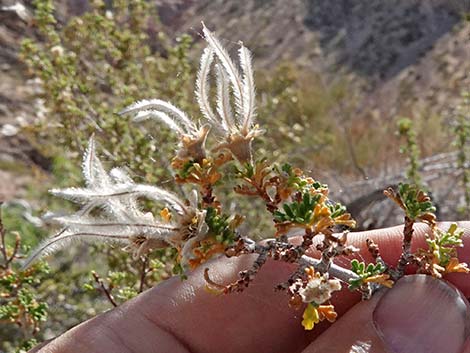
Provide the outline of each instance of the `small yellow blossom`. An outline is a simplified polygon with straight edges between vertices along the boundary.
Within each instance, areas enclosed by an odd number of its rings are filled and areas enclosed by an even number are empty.
[[[334,220],[337,225],[344,225],[350,228],[355,228],[356,224],[356,221],[351,218],[351,214],[347,213],[345,213],[335,218]]]
[[[337,314],[334,309],[334,305],[323,305],[317,306],[309,303],[306,308],[303,314],[303,318],[302,325],[306,330],[312,330],[314,327],[314,325],[326,319],[330,322],[334,322],[337,318]]]
[[[167,222],[169,222],[171,220],[171,216],[172,216],[168,208],[165,207],[165,208],[160,211],[160,216]]]
[[[323,217],[317,222],[315,228],[318,233],[322,232],[323,233],[327,232],[327,229],[331,227],[335,224],[333,220],[331,218],[327,217]]]
[[[201,248],[196,248],[193,250],[194,258],[189,259],[188,263],[191,269],[195,269],[196,268],[203,263],[205,263],[209,259],[215,255],[223,253],[225,250],[225,245],[218,243],[210,244],[201,244]]]
[[[458,259],[459,258],[451,258],[445,269],[445,272],[448,273],[454,272],[461,273],[469,273],[470,271],[467,264],[465,263],[460,263]]]
[[[316,324],[320,321],[320,317],[317,308],[311,304],[308,304],[304,312],[302,317],[303,317],[302,325],[305,329],[306,330],[311,330],[313,329],[315,324]]]
[[[311,267],[304,268],[306,269],[304,270],[307,275],[309,280],[313,279],[315,275],[315,270],[313,266],[309,266]]]
[[[321,217],[329,217],[331,213],[328,207],[325,205],[323,200],[321,200],[321,202],[316,205],[314,209],[314,218]]]
[[[394,282],[388,278],[390,278],[390,275],[386,274],[378,274],[380,275],[371,276],[363,280],[363,282],[367,283],[370,282],[376,283],[384,286],[388,288],[392,288]]]
[[[334,322],[336,319],[338,315],[335,311],[333,305],[320,305],[317,309],[318,312],[320,317],[320,321],[322,321],[325,319],[326,319],[330,322]]]

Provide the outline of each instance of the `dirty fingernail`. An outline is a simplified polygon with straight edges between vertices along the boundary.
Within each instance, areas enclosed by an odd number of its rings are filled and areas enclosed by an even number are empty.
[[[392,289],[385,293],[378,303],[373,315],[374,324],[378,333],[392,353],[460,353],[469,334],[470,322],[469,305],[467,301],[459,291],[444,282],[425,275],[405,276],[397,282]]]

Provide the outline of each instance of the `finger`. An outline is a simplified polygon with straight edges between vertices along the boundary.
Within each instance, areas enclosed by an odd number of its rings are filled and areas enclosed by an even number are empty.
[[[313,343],[302,352],[305,353],[348,353],[352,352],[385,353],[389,352],[400,353],[460,353],[468,340],[470,324],[469,306],[464,296],[457,290],[444,282],[425,275],[414,275],[405,277],[398,281],[392,289],[378,293],[369,301],[361,302],[355,306],[342,317]]]
[[[462,353],[470,353],[470,339],[467,339],[467,341],[464,346],[464,350],[463,348]]]
[[[187,281],[182,282],[177,278],[170,279],[122,306],[73,330],[54,342],[62,350],[53,350],[49,352],[66,352],[65,348],[77,342],[85,345],[89,352],[100,351],[100,345],[114,343],[122,349],[124,341],[130,348],[138,352],[146,352],[142,346],[142,340],[148,343],[149,349],[154,349],[164,342],[177,343],[193,352],[257,352],[261,351],[280,352],[297,351],[304,347],[316,336],[329,326],[326,324],[320,325],[311,333],[305,332],[299,323],[301,314],[287,307],[285,294],[273,291],[274,285],[287,279],[293,268],[285,263],[268,262],[250,286],[243,293],[217,297],[206,292],[202,268],[196,270]],[[385,260],[395,263],[401,252],[401,226],[377,232],[367,232],[351,234],[350,241],[363,249],[364,257],[368,256],[365,246],[365,238],[370,237],[380,244]],[[210,263],[211,276],[220,283],[228,283],[235,280],[239,271],[250,267],[254,259],[253,255],[234,259],[222,259]],[[351,293],[346,289],[334,296],[332,301],[340,315],[361,299],[356,293]],[[423,232],[418,225],[416,235],[419,243],[423,237]]]
[[[170,333],[166,332],[161,328],[155,325],[143,322],[143,317],[131,312],[122,314],[130,314],[125,316],[120,317],[120,324],[126,325],[124,331],[110,319],[108,314],[119,315],[120,310],[117,308],[110,312],[98,316],[75,327],[38,350],[36,348],[28,353],[73,353],[80,352],[95,353],[102,352],[125,353],[144,353],[159,352],[190,353],[190,351]]]
[[[304,331],[299,323],[299,313],[288,306],[285,293],[274,291],[274,286],[288,277],[295,267],[280,263],[268,262],[253,282],[243,293],[215,296],[205,290],[202,268],[197,270],[188,281],[182,282],[178,280],[164,283],[160,290],[146,295],[145,302],[161,315],[151,318],[156,324],[175,334],[190,347],[192,352],[295,352],[306,346],[310,340],[309,334]],[[216,262],[210,268],[211,278],[220,283],[228,283],[237,279],[239,271],[250,267],[256,257],[251,256],[242,258]],[[171,297],[175,299],[171,304],[167,299]]]
[[[146,292],[118,308],[78,326],[55,340],[40,352],[59,352],[63,353],[80,351],[93,352],[184,352],[257,352],[261,351],[278,352],[298,352],[310,342],[309,334],[301,327],[297,312],[288,307],[285,294],[273,291],[273,285],[288,277],[293,268],[284,264],[271,262],[267,264],[255,283],[243,293],[224,296],[216,296],[206,291],[202,268],[197,270],[185,281],[173,278]],[[211,274],[215,280],[224,281],[234,280],[241,269],[250,267],[254,257],[246,257],[238,259],[230,259],[211,265]],[[172,344],[177,348],[169,348]]]

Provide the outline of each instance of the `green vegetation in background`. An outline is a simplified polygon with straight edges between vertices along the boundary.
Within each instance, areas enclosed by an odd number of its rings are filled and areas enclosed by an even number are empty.
[[[174,45],[163,33],[158,31],[159,25],[152,7],[146,1],[113,1],[111,8],[101,1],[92,2],[90,11],[63,24],[56,22],[54,1],[38,0],[34,2],[36,8],[35,18],[39,39],[24,39],[21,54],[33,77],[41,79],[42,91],[39,97],[44,100],[47,119],[38,121],[29,131],[30,140],[45,154],[53,158],[53,181],[40,185],[29,193],[41,210],[63,210],[71,207],[48,195],[47,188],[73,185],[81,181],[80,171],[81,155],[90,136],[94,134],[109,163],[126,167],[134,179],[148,183],[160,183],[168,177],[168,156],[172,156],[171,144],[162,145],[159,140],[171,141],[173,137],[159,127],[156,140],[143,129],[116,114],[123,106],[140,99],[154,97],[172,101],[187,111],[192,112],[193,103],[185,98],[192,96],[191,74],[193,69],[187,53],[192,43],[188,36],[179,37]],[[109,303],[103,295],[101,283],[111,290],[118,304],[171,275],[175,253],[166,251],[156,252],[155,259],[134,259],[121,249],[109,247],[92,247],[91,254],[86,247],[63,252],[52,264],[56,269],[53,279],[44,280],[39,291],[46,298],[50,308],[49,318],[43,330],[57,334],[109,307]],[[36,243],[44,234],[35,232],[18,214],[8,214],[8,222],[21,224],[28,242]],[[14,346],[19,343],[13,335],[1,335],[5,345]],[[96,278],[91,275],[92,269],[101,269]],[[37,339],[44,338],[40,332]]]
[[[44,297],[44,293],[39,290],[41,282],[47,277],[49,270],[47,263],[43,261],[38,262],[26,270],[21,269],[20,260],[24,253],[28,252],[29,247],[23,243],[21,233],[14,231],[7,231],[2,222],[1,206],[0,211],[0,336],[2,340],[0,344],[0,350],[11,352],[25,352],[37,344],[36,337],[41,325],[47,319],[48,305]],[[16,226],[30,235],[35,231],[24,224]]]
[[[323,162],[322,152],[327,152],[335,140],[334,122],[327,118],[331,109],[338,101],[337,93],[338,87],[326,90],[322,87],[319,77],[310,71],[299,68],[285,61],[271,71],[260,71],[256,78],[259,105],[258,118],[260,125],[269,127],[266,134],[261,137],[256,149],[260,155],[265,155],[266,151],[273,151],[274,155],[282,162],[289,162],[301,167]]]
[[[458,167],[461,172],[461,180],[464,192],[464,204],[458,209],[464,218],[470,217],[470,91],[466,92],[462,92],[461,104],[456,107],[455,116],[455,124],[454,128],[455,138],[454,144],[457,149],[457,159]]]
[[[148,33],[158,27],[157,16],[146,1],[133,1],[131,5],[126,1],[114,1],[110,9],[102,1],[93,1],[91,10],[79,17],[72,18],[64,25],[58,24],[54,16],[53,1],[39,0],[34,2],[37,8],[35,17],[41,40],[26,39],[22,43],[22,57],[33,75],[42,79],[43,97],[47,111],[47,120],[39,121],[33,132],[38,140],[43,152],[50,155],[63,155],[66,146],[68,158],[72,157],[78,163],[88,137],[94,134],[108,157],[114,163],[127,166],[135,175],[149,183],[154,183],[168,176],[165,166],[169,164],[165,158],[171,151],[163,150],[159,143],[148,136],[144,130],[138,128],[116,114],[121,108],[139,99],[153,97],[175,101],[182,108],[191,112],[192,102],[186,100],[192,90],[190,77],[191,69],[188,52],[192,40],[187,36],[180,37],[174,47],[163,33],[159,32],[151,39]],[[158,43],[159,51],[153,51],[150,45],[151,41]],[[170,140],[170,135],[160,132],[158,138]]]
[[[422,179],[420,173],[420,151],[419,147],[417,143],[417,138],[416,133],[413,126],[413,121],[408,118],[400,118],[397,123],[398,129],[398,133],[404,140],[404,144],[400,148],[400,152],[406,156],[408,163],[408,168],[406,171],[406,178],[408,182],[422,188]]]

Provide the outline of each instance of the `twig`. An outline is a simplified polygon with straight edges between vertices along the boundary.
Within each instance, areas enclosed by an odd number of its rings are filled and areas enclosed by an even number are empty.
[[[202,200],[203,202],[205,207],[207,207],[212,206],[215,200],[215,198],[213,195],[213,189],[212,184],[210,184],[208,183],[207,185],[203,186],[201,193],[202,193]]]
[[[290,243],[280,242],[279,239],[268,239],[266,245],[257,244],[245,238],[240,238],[239,242],[235,246],[230,249],[228,256],[236,256],[249,253],[255,253],[259,255],[255,261],[251,269],[239,272],[239,280],[227,285],[216,284],[209,276],[208,269],[205,269],[204,277],[209,286],[217,291],[227,293],[243,291],[250,283],[254,278],[260,269],[266,262],[269,257],[276,261],[281,261],[291,263],[298,263],[299,269],[303,269],[307,267],[314,267],[317,272],[324,273],[329,273],[330,276],[335,277],[347,283],[352,279],[359,279],[358,275],[351,271],[334,264],[331,260],[326,267],[324,260],[315,259],[305,255],[305,248],[302,246],[294,246]],[[295,278],[295,274],[288,282],[278,285],[276,289],[281,290],[287,288],[287,284]],[[304,236],[305,245],[309,243],[308,238],[313,237],[311,233]]]
[[[3,225],[1,211],[1,207],[3,203],[4,202],[0,202],[0,233],[1,243],[0,250],[4,258],[4,265],[1,266],[6,269],[8,268],[8,257],[6,251],[6,247],[5,236],[6,232]]]
[[[4,227],[2,220],[1,210],[2,202],[0,202],[0,238],[1,242],[0,247],[0,251],[4,259],[3,264],[0,265],[1,268],[7,269],[9,268],[11,263],[17,256],[18,251],[20,246],[20,238],[19,234],[16,234],[15,244],[12,252],[10,256],[9,256],[7,252],[6,239],[6,230]]]
[[[366,239],[366,245],[367,243],[369,253],[371,254],[376,263],[379,263],[386,268],[387,268],[387,266],[381,256],[378,245],[371,239],[367,238],[369,239]]]
[[[140,275],[139,293],[143,292],[144,288],[144,287],[146,284],[146,275],[150,272],[147,268],[149,261],[149,260],[148,256],[145,256],[142,262],[141,277]]]
[[[391,277],[395,281],[402,277],[404,274],[405,268],[408,264],[411,256],[411,243],[414,230],[413,227],[414,221],[407,216],[405,216],[405,221],[403,233],[404,237],[403,240],[403,244],[402,248],[403,250],[395,270]]]
[[[113,296],[108,288],[107,289],[103,281],[98,274],[94,271],[92,271],[92,274],[94,278],[96,283],[100,286],[101,291],[105,294],[109,302],[115,307],[119,306],[118,305],[115,301]]]
[[[332,277],[335,277],[344,282],[348,284],[350,280],[360,278],[357,274],[336,264],[332,263],[329,268],[327,273]],[[300,265],[313,266],[316,270],[322,260],[312,258],[306,255],[304,255],[300,258],[299,263]]]
[[[302,265],[297,268],[295,272],[292,273],[287,281],[279,284],[275,287],[275,290],[289,290],[289,289],[295,282],[298,278],[302,278],[305,277],[305,269],[309,266],[305,265],[302,266]]]

